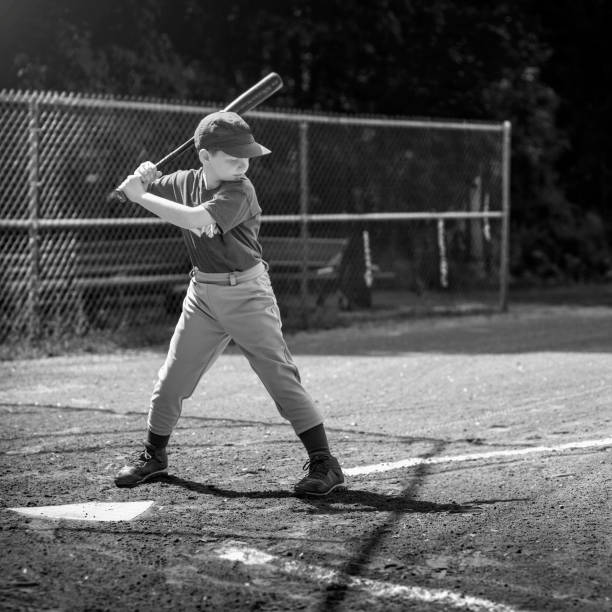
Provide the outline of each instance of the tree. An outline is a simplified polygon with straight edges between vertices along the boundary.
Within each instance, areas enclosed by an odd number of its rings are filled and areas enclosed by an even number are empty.
[[[407,116],[510,120],[513,124],[513,234],[524,240],[535,216],[540,219],[538,245],[563,244],[555,225],[567,227],[567,219],[586,218],[587,213],[603,216],[612,235],[612,209],[608,205],[612,180],[609,128],[612,102],[609,62],[605,62],[612,8],[606,0],[589,0],[585,3],[509,1],[488,2],[439,0],[261,0],[256,3],[246,0],[127,0],[0,0],[0,80],[5,87],[55,89],[210,101],[228,100],[272,69],[282,73],[286,86],[274,100],[275,105],[329,112],[370,113]],[[518,267],[530,265],[522,255],[517,260]],[[591,232],[601,224],[590,223]]]
[[[125,1],[109,0],[103,3],[86,0],[63,0],[59,2],[48,2],[44,0],[4,0],[2,18],[2,56],[0,74],[4,85],[26,89],[45,89],[86,92],[101,92],[120,95],[144,95],[162,97],[187,95],[189,91],[188,67],[184,66],[171,41],[159,28],[161,5],[154,0]]]

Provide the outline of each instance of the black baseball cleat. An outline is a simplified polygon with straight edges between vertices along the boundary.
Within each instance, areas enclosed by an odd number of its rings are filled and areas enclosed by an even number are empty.
[[[118,487],[134,487],[156,476],[167,475],[167,454],[165,449],[158,449],[149,444],[145,443],[145,449],[137,454],[130,462],[120,470],[115,479],[115,485]]]
[[[333,491],[345,487],[344,475],[336,458],[328,454],[320,454],[312,457],[304,466],[304,470],[308,469],[308,475],[298,482],[294,488],[295,494],[299,496],[325,496],[329,494]]]

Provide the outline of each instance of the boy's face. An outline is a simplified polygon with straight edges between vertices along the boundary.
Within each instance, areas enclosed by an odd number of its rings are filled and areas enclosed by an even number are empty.
[[[239,180],[244,177],[249,167],[249,158],[240,158],[232,156],[222,151],[207,154],[208,169],[213,172],[216,178],[221,181],[234,181]]]

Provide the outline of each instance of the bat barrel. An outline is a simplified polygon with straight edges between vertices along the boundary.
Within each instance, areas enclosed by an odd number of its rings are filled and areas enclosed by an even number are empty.
[[[277,91],[282,88],[283,82],[279,74],[273,72],[269,74],[237,98],[224,108],[225,111],[232,111],[241,114],[257,106]]]

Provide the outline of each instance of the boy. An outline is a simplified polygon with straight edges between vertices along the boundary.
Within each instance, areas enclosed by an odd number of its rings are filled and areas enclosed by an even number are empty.
[[[232,339],[247,358],[275,402],[280,414],[290,422],[308,453],[308,474],[293,487],[297,495],[323,496],[344,485],[344,478],[337,459],[331,455],[321,416],[301,384],[298,370],[283,338],[279,311],[258,240],[261,212],[253,185],[246,176],[250,159],[268,154],[269,150],[256,142],[248,124],[234,112],[219,111],[206,116],[195,129],[194,140],[201,167],[162,176],[151,162],[145,162],[119,186],[129,199],[165,220],[181,228],[193,268],[182,311],[151,398],[145,449],[131,464],[123,467],[114,481],[118,487],[132,487],[167,472],[166,446],[181,413],[183,399],[190,397],[201,378]]]

